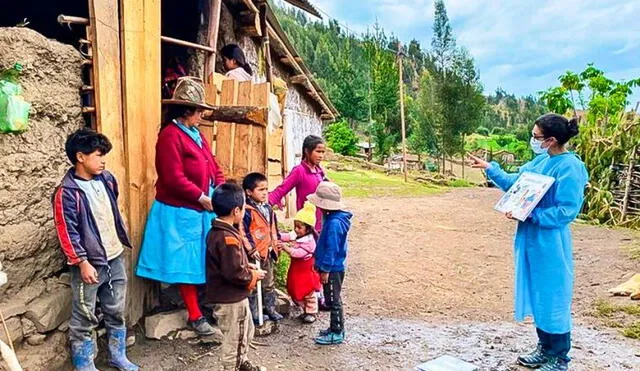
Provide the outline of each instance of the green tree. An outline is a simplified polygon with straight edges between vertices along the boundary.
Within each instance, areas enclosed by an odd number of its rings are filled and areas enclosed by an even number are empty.
[[[605,76],[604,72],[590,63],[580,74],[568,72],[559,78],[560,86],[553,87],[541,93],[542,99],[552,111],[565,115],[574,101],[567,96],[569,91],[581,91],[583,87],[588,87],[590,94],[588,99],[583,104],[587,111],[580,124],[580,133],[573,143],[577,152],[583,160],[590,174],[590,184],[585,193],[585,213],[587,218],[608,223],[618,223],[622,217],[620,206],[616,203],[614,194],[618,183],[618,175],[614,170],[615,164],[627,164],[638,149],[638,139],[640,135],[640,125],[638,125],[638,115],[624,113],[629,103],[628,99],[634,88],[640,87],[640,78],[627,81],[614,81]],[[640,226],[640,217],[632,221],[623,221]]]
[[[435,6],[435,15],[433,29],[433,34],[431,44],[432,49],[431,52],[437,68],[444,73],[448,70],[453,62],[456,50],[456,41],[454,36],[452,30],[443,0],[436,0],[434,4]]]
[[[343,155],[352,156],[358,152],[358,139],[355,133],[346,121],[338,121],[327,126],[324,132],[324,135],[327,141],[328,146],[336,152]]]

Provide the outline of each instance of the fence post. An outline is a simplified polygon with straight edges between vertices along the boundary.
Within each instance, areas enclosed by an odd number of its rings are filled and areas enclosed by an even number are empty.
[[[637,151],[637,146],[635,146],[632,151],[631,157],[630,157],[627,175],[625,184],[625,188],[623,200],[622,204],[621,223],[625,221],[628,210],[629,201],[632,182],[633,171],[635,164],[634,164]]]

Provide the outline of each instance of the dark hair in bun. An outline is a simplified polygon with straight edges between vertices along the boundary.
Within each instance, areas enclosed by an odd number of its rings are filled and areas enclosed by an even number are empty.
[[[549,113],[539,117],[535,122],[535,125],[539,127],[543,134],[545,139],[548,138],[554,137],[560,145],[564,145],[573,137],[577,136],[579,133],[578,121],[575,117],[569,120],[563,116],[553,113]]]

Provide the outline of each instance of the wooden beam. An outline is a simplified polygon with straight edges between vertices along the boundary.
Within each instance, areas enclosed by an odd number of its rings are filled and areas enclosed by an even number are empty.
[[[309,82],[309,81],[308,77],[304,74],[298,74],[300,75],[295,75],[290,78],[289,81],[290,83],[295,84],[305,84]]]
[[[298,74],[302,74],[307,75],[304,70],[299,64],[296,59],[291,53],[283,41],[274,30],[271,25],[267,26],[269,37],[278,43],[282,48],[285,52],[286,56],[280,59],[286,64],[288,63]],[[315,88],[313,84],[309,84],[309,91],[315,93],[314,99],[317,96],[316,100],[322,107],[326,112],[332,112],[325,102],[321,99]]]
[[[257,14],[259,13],[259,11],[255,4],[250,0],[242,0],[242,1],[252,13]]]
[[[263,35],[261,29],[260,21],[260,17],[258,13],[250,13],[244,16],[240,16],[238,19],[238,25],[237,29],[244,34],[250,36],[254,37],[258,37]]]
[[[335,118],[332,114],[324,113],[322,114],[321,114],[320,118],[323,120],[331,120]]]
[[[205,81],[209,81],[215,71],[215,67],[217,48],[217,44],[222,0],[210,0],[209,7],[210,7],[209,12],[207,36],[208,45],[213,51],[206,56],[204,76],[205,76]]]
[[[62,24],[66,24],[70,25],[73,24],[85,25],[89,25],[90,22],[88,18],[79,17],[60,14],[57,19],[58,23]]]
[[[128,218],[130,234],[134,248],[129,259],[128,321],[130,325],[135,324],[142,316],[144,312],[152,307],[157,298],[156,285],[136,277],[133,270],[137,262],[148,212],[155,196],[154,185],[156,178],[155,165],[155,147],[161,116],[161,85],[158,80],[161,75],[161,0],[120,0],[120,24],[122,63],[122,89],[124,128],[126,136],[128,183],[121,184],[121,193],[125,192],[129,194]]]
[[[268,107],[241,106],[217,106],[212,110],[204,112],[202,118],[207,121],[212,121],[233,122],[241,124],[245,124],[267,126],[268,116]]]
[[[170,44],[183,46],[192,48],[204,51],[211,53],[215,53],[215,50],[208,46],[203,45],[182,40],[165,36],[161,36],[160,38],[162,42],[164,42]]]

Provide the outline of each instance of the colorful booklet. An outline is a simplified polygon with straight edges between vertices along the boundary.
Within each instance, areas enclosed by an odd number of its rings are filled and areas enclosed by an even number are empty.
[[[528,172],[524,172],[507,192],[503,196],[493,209],[503,213],[511,212],[514,218],[521,221],[525,221],[555,181],[554,177]]]

